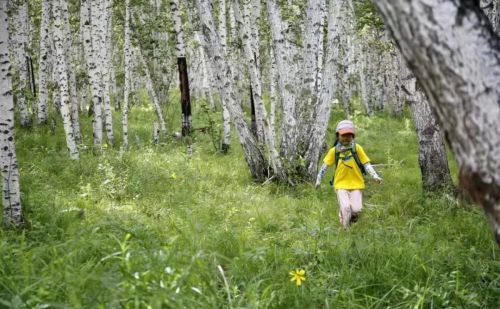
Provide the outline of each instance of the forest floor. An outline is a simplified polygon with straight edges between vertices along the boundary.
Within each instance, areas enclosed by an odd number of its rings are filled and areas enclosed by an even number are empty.
[[[25,308],[312,308],[500,308],[500,251],[493,239],[488,221],[479,208],[459,201],[451,194],[424,196],[422,192],[416,138],[411,120],[407,117],[396,119],[382,113],[370,118],[357,113],[354,118],[358,129],[357,138],[384,179],[382,186],[368,179],[364,197],[364,210],[358,222],[346,231],[339,224],[337,203],[333,190],[328,183],[332,170],[328,171],[321,188],[316,190],[310,183],[291,187],[274,183],[258,184],[251,180],[240,146],[234,136],[231,151],[225,155],[215,151],[209,135],[197,133],[194,142],[194,154],[188,158],[183,141],[166,140],[158,146],[152,143],[152,110],[137,108],[131,115],[131,149],[127,152],[107,147],[102,155],[94,155],[90,150],[81,148],[81,159],[75,163],[69,159],[61,124],[52,133],[49,128],[17,129],[17,145],[24,212],[27,225],[24,230],[0,230],[0,307]],[[290,271],[305,270],[305,280],[299,287],[292,281]],[[91,145],[90,119],[82,118],[86,144]],[[119,132],[120,115],[116,115],[115,123]],[[334,116],[330,128],[341,118]],[[455,163],[451,160],[452,173],[456,174]]]

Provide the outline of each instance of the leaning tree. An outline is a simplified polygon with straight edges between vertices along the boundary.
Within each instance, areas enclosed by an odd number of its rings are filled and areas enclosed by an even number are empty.
[[[500,41],[488,20],[478,5],[480,1],[464,0],[412,0],[376,0],[375,4],[381,13],[409,66],[418,78],[441,125],[445,132],[460,168],[459,176],[461,185],[469,192],[472,198],[482,206],[492,222],[496,239],[500,244],[500,163]]]

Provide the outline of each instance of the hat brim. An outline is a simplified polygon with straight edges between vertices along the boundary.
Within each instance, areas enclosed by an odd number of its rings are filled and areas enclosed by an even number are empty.
[[[354,134],[354,130],[350,129],[342,129],[337,132],[341,135],[342,135],[350,133],[350,134]]]

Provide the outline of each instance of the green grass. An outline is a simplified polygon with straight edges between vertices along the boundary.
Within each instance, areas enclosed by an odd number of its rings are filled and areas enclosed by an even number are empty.
[[[131,113],[131,150],[124,153],[117,149],[106,149],[103,156],[95,156],[90,150],[82,151],[80,162],[69,161],[61,125],[53,137],[46,128],[18,129],[16,136],[24,211],[28,227],[23,231],[0,230],[0,307],[19,308],[319,308],[500,308],[500,275],[499,250],[492,238],[488,222],[479,208],[458,202],[453,196],[422,196],[416,137],[408,118],[394,119],[383,113],[371,119],[357,113],[354,118],[358,128],[357,140],[378,167],[386,182],[381,186],[369,180],[364,195],[364,212],[359,222],[346,232],[338,223],[338,211],[334,192],[328,184],[329,172],[318,191],[309,184],[292,187],[271,183],[263,185],[252,182],[236,137],[229,155],[216,154],[207,135],[196,134],[193,157],[187,158],[183,142],[168,140],[157,146],[151,145],[153,110],[142,104]],[[306,269],[306,281],[300,288],[290,281],[289,272],[297,268]],[[168,114],[170,132],[178,125],[177,108],[171,107]],[[89,118],[82,118],[86,144],[92,143]],[[333,142],[332,127],[343,116],[336,109],[329,132],[329,141]],[[115,120],[117,140],[120,145],[119,116]],[[456,167],[451,160],[452,171],[456,174]]]

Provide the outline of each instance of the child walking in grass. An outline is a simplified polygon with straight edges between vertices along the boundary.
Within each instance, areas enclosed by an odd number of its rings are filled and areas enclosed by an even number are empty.
[[[335,164],[336,168],[332,184],[335,190],[340,209],[339,214],[341,224],[346,228],[352,223],[356,221],[362,209],[362,191],[365,187],[363,175],[368,172],[373,179],[378,183],[382,183],[382,179],[375,171],[362,147],[354,142],[355,132],[354,122],[347,120],[343,120],[338,123],[336,130],[336,140],[333,147],[328,151],[317,177],[315,187],[319,188],[322,179],[329,166]]]

